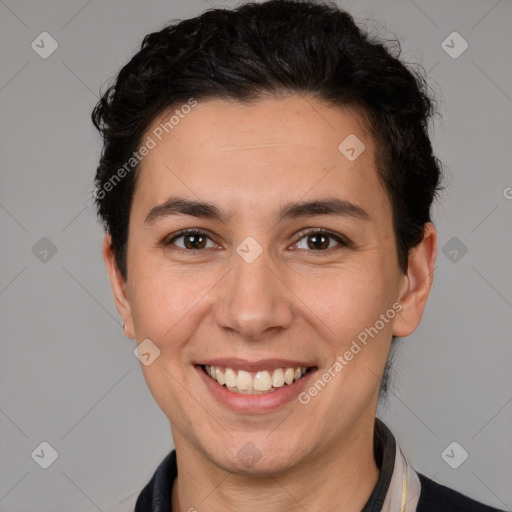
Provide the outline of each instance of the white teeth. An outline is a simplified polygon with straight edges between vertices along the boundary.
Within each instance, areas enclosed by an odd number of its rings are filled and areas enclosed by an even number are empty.
[[[274,370],[272,377],[272,386],[276,388],[282,387],[284,384],[284,375],[283,371],[280,367],[279,369]]]
[[[233,369],[227,368],[224,375],[225,379],[225,383],[226,387],[231,388],[237,387],[236,386],[236,380],[237,378],[235,373]]]
[[[263,372],[258,372],[255,376],[253,380],[253,389],[259,391],[269,391],[272,386],[272,379],[268,371],[261,371]]]
[[[222,385],[225,384],[225,378],[220,369],[218,368],[216,368],[215,372],[215,376],[218,383]]]
[[[284,382],[289,385],[292,384],[293,381],[295,376],[295,372],[293,368],[287,368],[284,373]]]
[[[248,372],[241,370],[238,373],[238,374],[236,382],[236,386],[239,391],[249,391],[253,389],[252,380],[252,376]]]
[[[230,391],[247,394],[258,394],[272,392],[281,387],[291,384],[305,375],[307,371],[307,367],[291,368],[278,368],[272,371],[263,370],[255,373],[254,377],[249,372],[242,370],[236,371],[230,368],[224,368],[212,366],[204,366],[205,371],[210,377],[221,385],[225,385]]]

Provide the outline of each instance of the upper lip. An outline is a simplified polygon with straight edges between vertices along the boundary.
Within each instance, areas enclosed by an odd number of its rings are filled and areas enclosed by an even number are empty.
[[[281,359],[261,359],[257,361],[250,361],[238,358],[216,358],[202,361],[195,363],[202,366],[205,365],[219,367],[225,367],[238,370],[244,370],[250,372],[260,370],[271,370],[279,368],[287,368],[292,367],[294,368],[303,367],[307,368],[315,366],[308,362],[295,360]]]

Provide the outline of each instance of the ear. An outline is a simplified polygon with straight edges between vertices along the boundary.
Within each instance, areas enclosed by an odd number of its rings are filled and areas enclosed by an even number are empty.
[[[116,306],[119,313],[125,325],[124,332],[128,338],[135,339],[134,329],[131,308],[126,291],[126,283],[119,269],[115,259],[115,253],[111,244],[111,235],[107,233],[104,237],[102,251],[110,282]]]
[[[397,315],[393,327],[393,335],[400,337],[404,337],[409,335],[416,329],[420,322],[432,287],[437,250],[437,233],[433,224],[429,222],[424,225],[423,234],[423,238],[419,245],[415,247],[410,251],[408,261],[408,269],[402,280],[400,290],[399,303],[403,306]]]

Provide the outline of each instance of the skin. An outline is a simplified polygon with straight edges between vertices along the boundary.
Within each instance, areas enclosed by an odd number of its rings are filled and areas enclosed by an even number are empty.
[[[103,252],[117,308],[126,326],[125,334],[138,342],[148,338],[162,351],[150,366],[141,365],[149,389],[170,422],[180,471],[172,492],[172,510],[285,511],[297,510],[360,511],[377,482],[379,471],[373,456],[373,433],[380,383],[393,334],[403,338],[413,332],[420,322],[432,284],[438,237],[431,222],[425,225],[423,242],[410,252],[408,273],[402,273],[398,265],[390,202],[376,169],[374,145],[356,111],[335,107],[315,99],[293,95],[246,104],[217,99],[200,102],[143,160],[130,214],[126,282],[116,266],[108,234],[104,239]],[[212,357],[238,357],[246,359],[280,358],[310,361],[322,375],[349,347],[358,334],[374,324],[397,301],[403,308],[315,398],[305,405],[293,400],[273,412],[236,414],[212,399],[193,364]],[[353,202],[368,212],[368,219],[319,215],[290,219],[277,224],[273,216],[285,202],[335,197]],[[233,214],[227,222],[181,215],[163,218],[146,227],[144,221],[149,211],[172,196],[208,201]],[[347,247],[328,237],[328,248],[316,249],[310,237],[302,233],[306,228],[328,229],[351,240]],[[236,247],[249,235],[261,245],[263,253],[250,265],[236,253]],[[350,133],[365,143],[366,150],[352,163],[337,148]],[[205,249],[185,249],[198,239],[182,237],[165,246],[175,233],[184,228],[199,228],[209,237]],[[247,466],[236,454],[249,441],[263,454],[257,463]],[[146,135],[170,115],[166,114],[155,120]]]

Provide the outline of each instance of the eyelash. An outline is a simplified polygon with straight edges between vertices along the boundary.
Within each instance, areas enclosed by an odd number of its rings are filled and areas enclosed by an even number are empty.
[[[348,247],[352,244],[349,240],[332,231],[325,229],[313,228],[300,233],[300,238],[293,244],[295,245],[304,238],[310,235],[318,235],[320,234],[327,235],[339,243],[341,247],[315,250],[311,249],[301,249],[299,250],[318,253],[331,251],[336,248]],[[186,229],[177,233],[170,239],[164,242],[164,246],[170,246],[178,239],[188,235],[203,235],[212,240],[205,232],[195,229]],[[195,253],[195,251],[204,251],[205,249],[185,249],[179,247],[172,249],[182,253]]]

